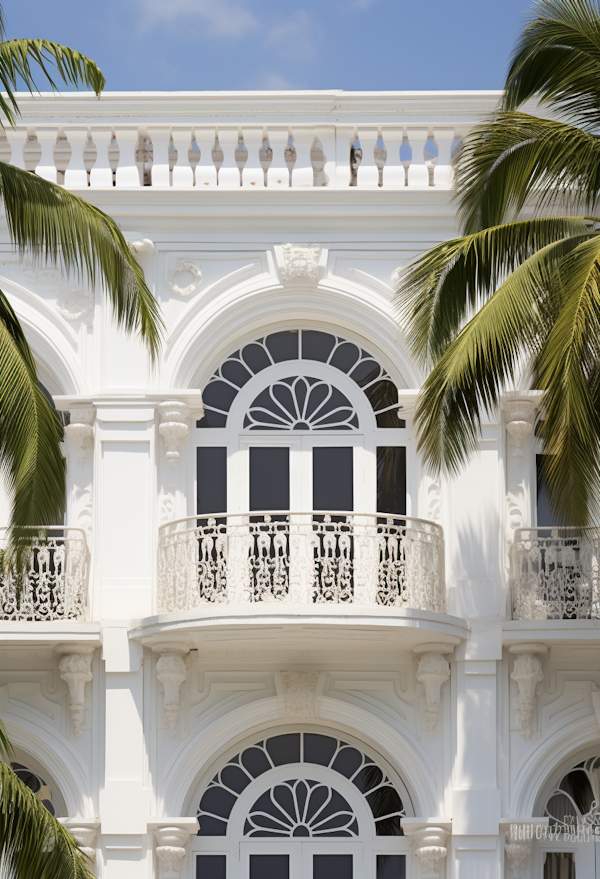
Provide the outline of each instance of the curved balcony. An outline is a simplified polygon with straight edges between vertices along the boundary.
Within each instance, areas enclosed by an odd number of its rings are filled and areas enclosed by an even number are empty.
[[[580,620],[600,618],[600,590],[599,583],[600,529],[550,528],[517,528],[512,550],[513,566],[512,598],[513,602],[512,616],[516,620]]]
[[[20,570],[14,570],[5,562],[3,548],[0,563],[0,620],[46,622],[85,619],[87,606],[89,567],[89,553],[85,531],[79,528],[51,526],[39,530],[25,558]],[[1,546],[6,546],[3,539]]]
[[[226,604],[266,609],[305,608],[322,609],[324,605],[338,606],[340,611],[349,606],[413,609],[446,614],[443,530],[438,524],[424,520],[380,514],[306,512],[302,513],[273,512],[269,513],[225,514],[176,520],[161,527],[159,541],[157,613],[168,614]]]

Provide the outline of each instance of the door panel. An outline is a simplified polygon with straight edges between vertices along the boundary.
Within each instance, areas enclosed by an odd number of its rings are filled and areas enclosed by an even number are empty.
[[[349,446],[314,446],[312,452],[312,477],[313,509],[329,511],[352,511],[354,507],[353,472],[353,448]]]
[[[315,854],[313,857],[313,870],[312,879],[353,879],[353,856],[350,854],[327,854],[319,855]]]
[[[249,879],[290,879],[290,859],[288,854],[251,854],[249,860]]]
[[[406,447],[385,446],[377,448],[377,511],[397,515],[406,515]]]
[[[196,879],[227,879],[226,866],[226,855],[198,855],[196,858]]]
[[[197,447],[197,513],[202,515],[225,512],[227,511],[227,447]]]
[[[290,510],[290,450],[288,446],[251,446],[249,450],[249,494],[250,500],[249,511]]]
[[[376,879],[406,879],[406,855],[379,854],[376,860]]]

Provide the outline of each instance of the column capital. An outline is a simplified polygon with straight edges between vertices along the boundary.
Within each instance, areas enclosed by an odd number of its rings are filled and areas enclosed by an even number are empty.
[[[402,826],[405,833],[413,841],[415,856],[421,867],[421,879],[440,879],[444,874],[443,862],[447,855],[446,841],[451,832],[451,822],[444,819],[425,819],[402,819]]]
[[[154,833],[156,844],[156,853],[159,861],[160,879],[179,879],[182,875],[183,864],[186,854],[187,846],[190,835],[195,835],[198,831],[198,822],[196,818],[180,818],[170,819],[167,818],[148,822],[148,830]]]

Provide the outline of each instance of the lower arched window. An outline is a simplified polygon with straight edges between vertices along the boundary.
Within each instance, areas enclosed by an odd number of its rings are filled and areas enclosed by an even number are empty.
[[[401,820],[406,814],[407,792],[400,790],[377,761],[354,745],[332,736],[309,732],[295,732],[270,737],[250,745],[230,759],[213,777],[200,797],[198,812],[200,829],[195,846],[195,875],[200,879],[375,879],[402,879],[406,876],[408,844],[403,835]]]

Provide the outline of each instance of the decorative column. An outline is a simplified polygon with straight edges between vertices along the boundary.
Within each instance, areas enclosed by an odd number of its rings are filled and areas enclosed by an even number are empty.
[[[537,695],[540,695],[540,686],[543,680],[543,673],[542,664],[539,657],[543,657],[547,651],[547,647],[541,643],[525,643],[511,646],[509,652],[516,655],[513,671],[510,676],[518,685],[518,708],[521,731],[524,738],[529,740],[532,736],[532,728]]]
[[[70,422],[65,428],[67,435],[74,443],[78,450],[78,459],[80,464],[85,464],[88,449],[92,446],[93,442],[94,430],[93,426],[96,414],[96,410],[94,406],[89,404],[78,406],[73,406],[69,409],[70,415]]]
[[[72,645],[60,645],[56,652],[62,656],[59,664],[60,676],[67,684],[69,692],[68,697],[70,720],[75,738],[80,738],[85,718],[85,685],[93,679],[91,667],[94,646]]]
[[[160,657],[157,663],[157,679],[162,683],[164,690],[163,721],[168,730],[169,735],[172,739],[177,735],[180,705],[180,686],[187,678],[187,671],[183,657],[189,653],[189,647],[177,643],[164,643],[153,646],[153,652],[159,653]]]
[[[444,655],[453,652],[455,646],[441,643],[427,643],[414,648],[414,653],[420,658],[416,676],[417,681],[423,684],[425,691],[425,728],[431,738],[438,720],[441,697],[441,686],[450,678],[450,666]]]
[[[165,443],[167,460],[170,466],[176,466],[180,458],[180,450],[189,434],[189,428],[187,421],[191,413],[189,407],[181,401],[173,400],[158,404],[158,409],[160,421],[159,431]]]
[[[198,833],[198,821],[194,818],[178,818],[168,822],[168,818],[160,822],[152,822],[147,826],[153,831],[156,842],[156,851],[159,867],[159,879],[179,879],[183,874],[183,868],[189,836]]]
[[[412,838],[415,856],[420,866],[421,879],[441,879],[445,874],[445,861],[448,851],[446,845],[446,841],[449,834],[450,824],[446,822],[438,824],[420,822],[416,819],[409,820],[403,819],[403,828],[406,835]]]

